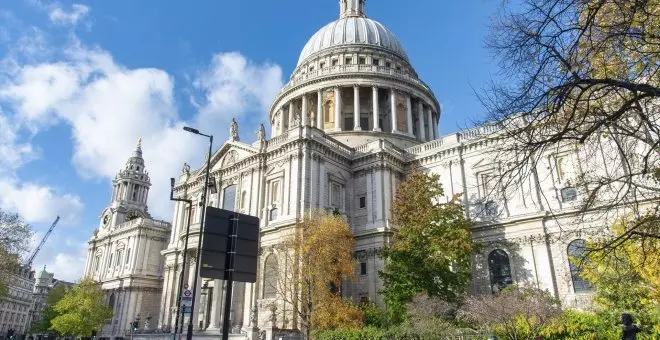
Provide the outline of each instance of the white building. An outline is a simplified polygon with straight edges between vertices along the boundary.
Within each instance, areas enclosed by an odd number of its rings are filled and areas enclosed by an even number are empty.
[[[30,323],[33,325],[42,319],[48,296],[51,291],[56,287],[60,285],[63,285],[70,288],[74,283],[59,280],[54,278],[54,273],[50,273],[46,271],[46,267],[44,265],[44,269],[37,274],[33,290],[33,304]]]
[[[30,321],[30,314],[33,303],[33,299],[32,288],[35,282],[34,273],[29,266],[20,266],[14,273],[6,273],[7,295],[0,298],[0,338],[7,336],[9,330],[13,330],[15,337],[26,334],[29,330]]]
[[[271,139],[266,139],[263,125],[252,144],[238,139],[238,127],[232,123],[231,136],[211,157],[211,172],[219,192],[210,195],[209,205],[258,216],[262,223],[258,282],[254,284],[236,283],[232,307],[232,334],[254,337],[253,329],[294,329],[294,316],[286,313],[287,307],[265,283],[275,281],[282,260],[274,249],[288,231],[310,209],[338,210],[346,218],[356,236],[357,282],[346,283],[343,292],[356,301],[369,300],[382,304],[378,272],[384,265],[379,253],[389,239],[392,203],[397,188],[414,167],[440,175],[447,201],[457,194],[463,200],[467,217],[478,222],[473,230],[474,239],[485,246],[472,260],[473,272],[470,293],[490,293],[508,284],[529,285],[545,289],[561,299],[565,306],[583,306],[589,301],[591,289],[568,260],[569,254],[579,252],[586,237],[608,223],[596,219],[587,227],[573,223],[580,193],[572,185],[589,157],[579,150],[567,148],[547,155],[531,177],[522,179],[516,188],[498,188],[493,180],[501,169],[491,150],[496,141],[485,137],[497,130],[489,126],[438,137],[441,109],[433,92],[418,76],[401,43],[385,26],[365,16],[365,0],[340,0],[340,18],[321,28],[305,45],[293,74],[270,108]],[[146,207],[150,182],[139,142],[136,150],[114,180],[111,202],[101,215],[100,224],[89,243],[85,275],[101,282],[114,315],[98,336],[124,337],[131,321],[140,319],[140,328],[174,328],[179,279],[193,286],[193,270],[182,272],[184,241],[188,237],[188,269],[194,268],[202,210],[199,206],[206,168],[192,170],[186,165],[175,187],[176,197],[193,200],[191,233],[185,234],[188,210],[187,203],[176,203],[172,224],[152,219]],[[8,297],[0,300],[0,334],[14,328],[18,333],[25,332],[34,280],[26,268],[15,278]],[[222,317],[223,281],[200,279],[193,322],[197,335],[219,335]],[[269,307],[279,300],[278,311],[275,316]],[[589,164],[597,171],[602,158]]]
[[[170,223],[152,219],[147,209],[148,192],[151,185],[142,154],[141,145],[139,141],[135,152],[128,160],[124,169],[120,170],[113,181],[113,190],[110,204],[102,213],[99,227],[90,241],[85,269],[85,276],[93,278],[102,284],[102,289],[106,291],[108,304],[113,308],[113,317],[103,328],[98,336],[107,337],[114,336],[123,337],[130,328],[130,322],[140,319],[140,329],[155,328],[157,319],[160,313],[159,302],[161,298],[163,258],[160,253],[165,247],[170,236]]]

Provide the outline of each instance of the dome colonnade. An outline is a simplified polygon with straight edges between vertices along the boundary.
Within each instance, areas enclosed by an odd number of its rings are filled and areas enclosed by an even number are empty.
[[[320,29],[308,42],[303,50],[289,82],[281,91],[272,105],[269,114],[272,128],[271,136],[275,137],[296,126],[310,126],[323,130],[329,134],[351,131],[364,131],[381,132],[422,142],[434,140],[438,135],[437,127],[440,117],[440,107],[429,87],[419,79],[398,39],[383,25],[366,17],[364,13],[364,0],[342,0],[340,18]]]

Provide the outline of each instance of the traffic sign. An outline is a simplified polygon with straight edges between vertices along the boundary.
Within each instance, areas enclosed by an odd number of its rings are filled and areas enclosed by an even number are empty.
[[[185,291],[184,289],[183,296],[186,297],[191,297],[192,295],[192,291],[187,289]]]
[[[233,272],[231,281],[256,283],[256,274],[258,258],[259,224],[259,218],[226,210],[207,206],[202,240],[200,277],[224,280],[228,280],[229,271]],[[233,262],[229,261],[233,256]]]

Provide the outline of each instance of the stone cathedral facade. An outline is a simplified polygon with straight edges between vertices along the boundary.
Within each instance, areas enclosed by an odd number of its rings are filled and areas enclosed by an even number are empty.
[[[460,194],[468,218],[475,220],[474,239],[484,244],[483,251],[472,258],[474,273],[470,289],[471,293],[489,293],[509,284],[526,284],[546,289],[570,306],[579,306],[588,303],[591,289],[569,262],[569,255],[579,252],[586,236],[550,241],[571,223],[571,211],[578,206],[578,190],[569,184],[576,175],[577,154],[569,149],[547,157],[545,167],[538,169],[538,176],[525,180],[520,190],[504,197],[493,195],[492,179],[497,175],[498,167],[488,151],[493,142],[483,136],[497,131],[486,127],[438,137],[441,108],[433,92],[419,77],[397,37],[380,23],[365,16],[365,0],[341,0],[339,19],[321,28],[304,46],[296,68],[289,81],[277,96],[269,111],[271,138],[266,140],[263,125],[254,141],[242,141],[236,133],[212,155],[210,171],[218,189],[209,199],[210,205],[257,216],[261,219],[261,252],[258,283],[252,284],[236,283],[231,316],[233,334],[247,334],[255,327],[289,329],[294,325],[293,317],[286,315],[287,306],[279,301],[277,315],[273,315],[272,306],[278,295],[265,284],[281,271],[280,258],[274,248],[290,228],[310,209],[338,210],[348,221],[356,237],[357,281],[348,283],[343,291],[357,302],[367,300],[383,303],[378,293],[383,285],[377,274],[384,264],[379,256],[381,248],[388,243],[391,227],[390,208],[398,186],[415,165],[426,171],[439,174],[448,199]],[[179,202],[174,210],[171,238],[162,253],[165,261],[159,328],[173,327],[180,274],[192,286],[192,272],[180,272],[187,217],[187,204]],[[194,318],[195,329],[212,334],[220,332],[224,281],[200,279]],[[174,189],[176,196],[200,202],[206,168],[194,170],[185,167]],[[188,251],[194,255],[202,210],[197,203],[193,205]]]
[[[110,205],[102,212],[99,225],[89,243],[84,275],[101,283],[101,287],[106,294],[107,303],[112,309],[113,315],[100,331],[99,336],[106,338],[126,336],[131,322],[138,321],[140,330],[155,329],[158,324],[157,320],[161,309],[159,303],[162,292],[162,274],[164,258],[159,254],[165,247],[170,237],[170,223],[153,219],[148,212],[147,205],[148,192],[151,184],[142,154],[141,143],[140,141],[131,157],[127,161],[125,167],[119,171],[114,180]]]

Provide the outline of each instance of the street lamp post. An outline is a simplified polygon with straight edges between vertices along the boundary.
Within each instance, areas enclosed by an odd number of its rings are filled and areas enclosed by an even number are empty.
[[[188,127],[184,127],[183,129],[188,132],[209,138],[209,147],[206,167],[205,182],[202,199],[200,205],[203,209],[200,221],[196,259],[191,308],[191,315],[189,319],[186,340],[192,340],[193,330],[193,325],[195,301],[197,292],[197,286],[199,273],[201,252],[202,238],[207,199],[207,192],[209,185],[210,162],[212,153],[213,136],[201,133],[196,129]]]
[[[181,313],[181,297],[184,284],[184,279],[187,262],[187,255],[189,232],[191,221],[191,217],[193,201],[189,199],[175,198],[174,196],[174,192],[175,178],[170,178],[171,189],[170,200],[175,201],[188,203],[188,212],[184,246],[183,253],[183,257],[181,273],[179,283],[179,288],[177,296],[177,307],[174,331],[173,334],[173,339],[176,340],[177,333],[182,333],[183,323],[183,317],[181,320],[181,330],[179,330],[179,320],[180,314],[185,315]],[[192,310],[191,315],[192,317]],[[178,245],[178,239],[177,242]]]

